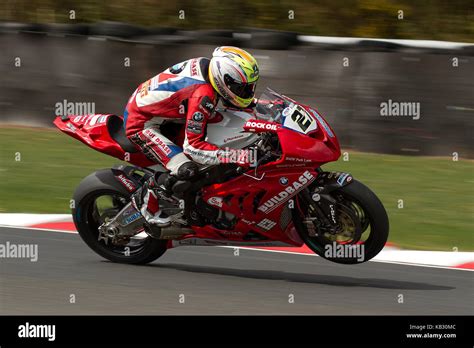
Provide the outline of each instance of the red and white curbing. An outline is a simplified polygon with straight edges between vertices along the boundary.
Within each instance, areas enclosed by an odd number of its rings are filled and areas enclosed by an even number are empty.
[[[474,270],[474,252],[457,252],[431,251],[401,250],[391,243],[387,243],[386,247],[372,260],[378,262],[392,263],[430,267],[436,267],[465,270]],[[9,227],[24,227],[29,229],[70,233],[77,233],[71,215],[67,214],[24,214],[0,213],[0,226]],[[307,246],[295,247],[282,248],[276,247],[248,248],[254,250],[298,254],[302,254],[310,256],[316,256]]]

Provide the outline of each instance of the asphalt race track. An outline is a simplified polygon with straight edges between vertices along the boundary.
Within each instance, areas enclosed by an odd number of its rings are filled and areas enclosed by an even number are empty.
[[[240,256],[234,256],[233,248],[185,247],[169,250],[162,258],[147,266],[135,266],[112,263],[103,259],[88,248],[77,234],[1,227],[0,232],[0,243],[38,244],[39,258],[36,263],[26,259],[0,258],[0,314],[231,314],[297,314],[320,315],[343,314],[433,315],[462,314],[471,315],[474,311],[474,304],[472,300],[473,274],[467,271],[401,265],[375,262],[351,266],[333,264],[318,257],[240,249]],[[71,294],[75,295],[76,303],[70,303]],[[398,303],[399,295],[403,295],[403,303]],[[292,294],[295,303],[288,303]]]

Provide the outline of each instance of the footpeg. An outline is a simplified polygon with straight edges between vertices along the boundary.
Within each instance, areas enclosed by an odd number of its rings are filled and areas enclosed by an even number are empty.
[[[167,227],[171,225],[171,217],[162,218],[160,217],[153,217],[149,219],[148,223],[155,226],[160,228],[165,227]]]
[[[172,186],[172,191],[175,193],[179,194],[184,192],[190,189],[191,185],[192,185],[191,182],[187,181],[179,180]]]

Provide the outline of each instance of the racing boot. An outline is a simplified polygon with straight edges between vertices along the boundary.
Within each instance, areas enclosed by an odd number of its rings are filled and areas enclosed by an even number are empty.
[[[164,179],[167,183],[167,185],[171,185],[172,192],[176,194],[182,194],[192,186],[190,180],[198,173],[199,169],[198,165],[193,162],[189,161],[184,163],[178,168],[176,176],[170,175],[173,179]]]
[[[159,184],[160,178],[168,173],[163,173],[157,172],[155,175],[149,178],[142,187],[137,190],[132,196],[132,204],[137,211],[139,211],[148,222],[164,227],[170,224],[170,218],[161,212],[159,203],[160,199],[165,199],[171,197],[172,192],[169,185],[163,185],[163,182]]]
[[[188,180],[194,176],[198,170],[198,166],[193,162],[185,162],[178,170],[176,175],[173,175],[168,172],[164,173],[157,173],[153,176],[149,178],[147,182],[138,190],[132,195],[132,205],[144,216],[148,223],[163,227],[168,226],[171,222],[172,218],[161,211],[159,201],[162,200],[173,202],[172,193],[182,193],[192,185]]]

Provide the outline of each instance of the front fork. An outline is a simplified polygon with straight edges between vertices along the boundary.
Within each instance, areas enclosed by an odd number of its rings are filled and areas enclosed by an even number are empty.
[[[325,172],[320,166],[316,170],[318,174],[317,178],[314,184],[303,191],[302,192],[301,196],[307,205],[310,216],[316,216],[311,220],[319,226],[323,226],[331,233],[337,233],[338,227],[339,229],[338,216],[337,201],[330,193],[338,189],[351,183],[353,179],[350,174],[342,172]]]
[[[309,210],[307,212],[311,217],[308,222],[314,223],[318,226],[323,226],[327,229],[336,231],[338,226],[338,213],[336,208],[337,202],[334,198],[327,194],[321,195],[315,191],[311,192],[309,189],[305,189],[300,196],[304,201]],[[316,234],[316,230],[314,233]]]

